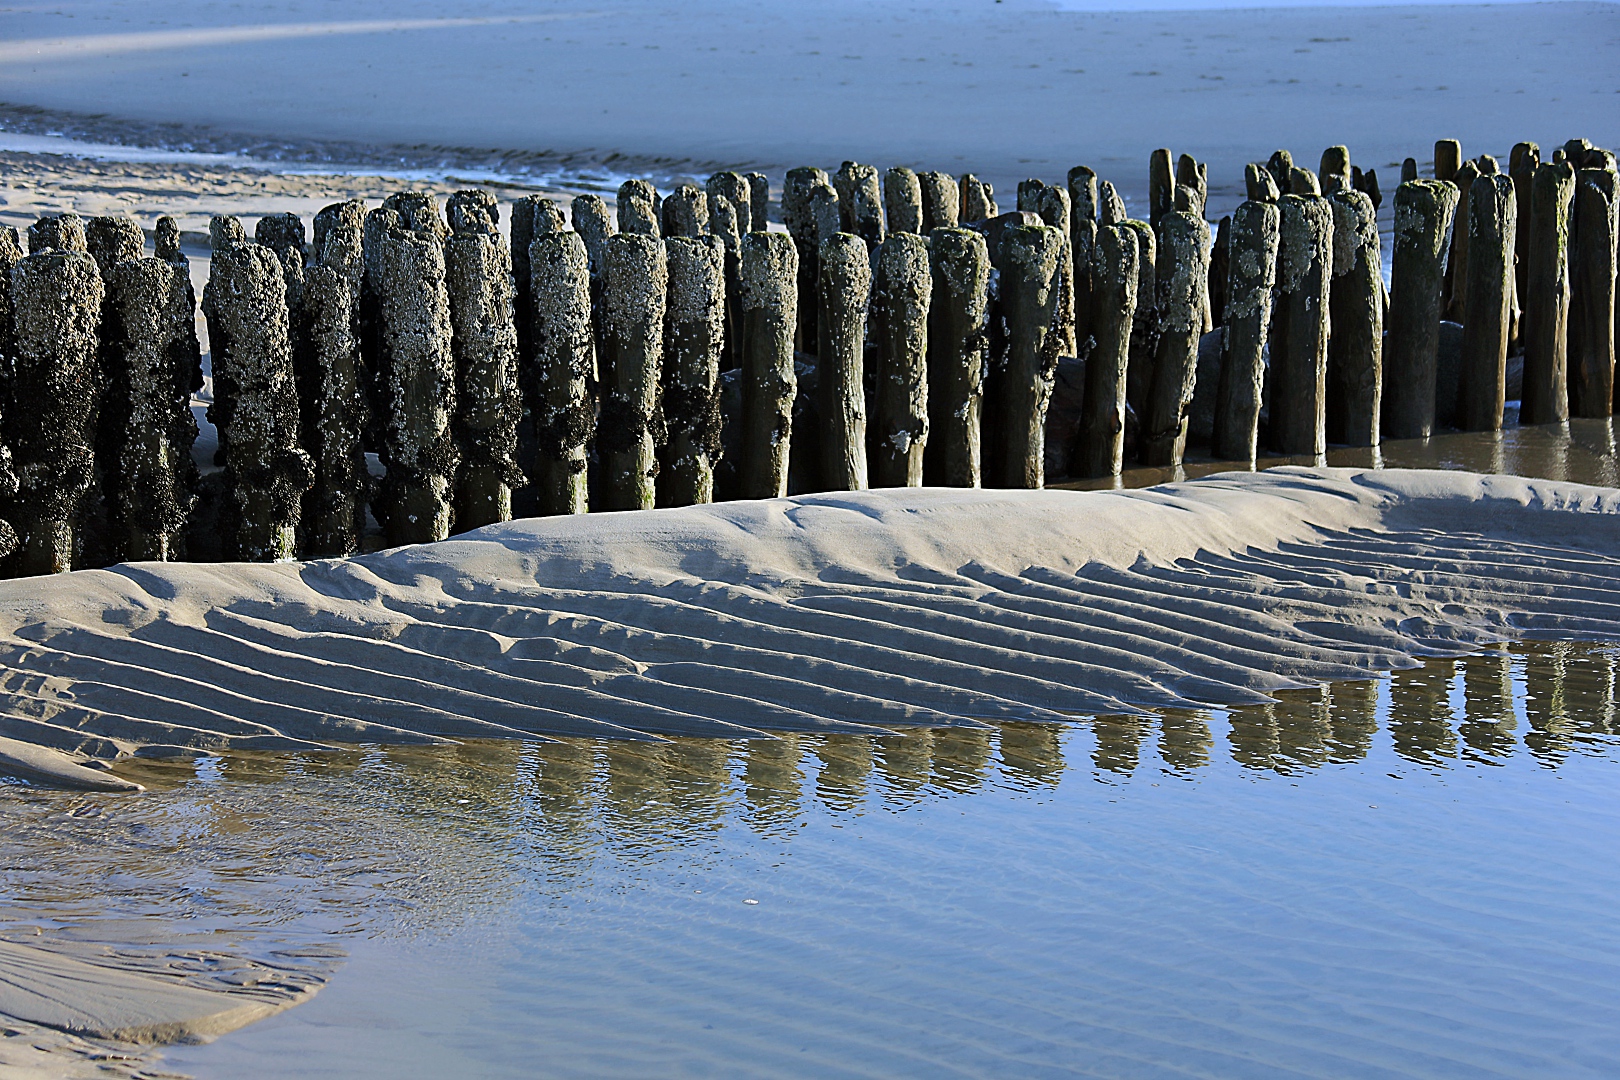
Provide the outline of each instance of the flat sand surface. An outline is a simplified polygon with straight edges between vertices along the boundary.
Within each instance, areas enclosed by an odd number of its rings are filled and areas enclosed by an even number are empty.
[[[1359,163],[1385,171],[1408,155],[1427,162],[1436,138],[1459,137],[1467,152],[1504,154],[1522,138],[1550,146],[1580,134],[1602,145],[1620,144],[1620,6],[1604,3],[1275,9],[1116,13],[1061,11],[1038,0],[913,3],[863,0],[770,4],[738,0],[494,3],[353,0],[332,11],[259,1],[131,5],[110,0],[0,10],[0,102],[84,114],[143,123],[144,138],[320,156],[324,142],[512,151],[581,163],[606,161],[651,172],[704,172],[713,164],[782,167],[857,160],[982,173],[1002,191],[1026,175],[1059,180],[1073,164],[1089,163],[1131,197],[1145,189],[1147,155],[1159,145],[1209,161],[1216,209],[1240,187],[1242,164],[1284,146],[1313,167],[1324,146],[1347,143]]]

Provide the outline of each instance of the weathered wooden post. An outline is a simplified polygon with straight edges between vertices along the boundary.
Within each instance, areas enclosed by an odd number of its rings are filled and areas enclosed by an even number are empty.
[[[650,182],[643,180],[629,180],[620,185],[617,195],[617,225],[619,234],[637,234],[660,239],[660,218],[658,206],[658,194]]]
[[[928,234],[939,228],[954,228],[958,225],[961,199],[956,181],[944,172],[926,172],[919,176],[923,215],[923,233]]]
[[[749,231],[766,231],[768,223],[769,189],[769,179],[762,173],[749,173],[746,177],[749,183],[750,193],[750,218]]]
[[[1065,189],[1043,184],[1035,194],[1032,208],[1045,225],[1059,229],[1064,235],[1064,249],[1060,258],[1060,288],[1057,320],[1052,329],[1058,336],[1056,347],[1060,356],[1078,357],[1080,352],[1078,347],[1076,301],[1077,290],[1076,281],[1077,271],[1075,266],[1070,233],[1072,213],[1071,198]]]
[[[1376,169],[1370,169],[1364,172],[1358,166],[1351,166],[1352,188],[1367,195],[1373,204],[1375,211],[1381,207],[1383,201],[1378,179]]]
[[[1577,174],[1572,216],[1574,240],[1571,255],[1571,304],[1569,338],[1569,392],[1571,413],[1575,416],[1596,418],[1611,415],[1614,405],[1616,246],[1620,241],[1620,218],[1617,214],[1616,175],[1611,164],[1608,168],[1595,167],[1581,168]]]
[[[101,567],[120,561],[120,551],[126,530],[120,518],[122,505],[118,460],[131,406],[125,344],[121,338],[120,297],[114,289],[113,272],[125,262],[142,258],[145,239],[138,223],[128,216],[98,216],[84,223],[87,250],[97,263],[104,290],[99,329],[99,345],[90,414],[94,481],[75,514],[75,568]]]
[[[1324,196],[1330,196],[1338,190],[1354,190],[1353,177],[1349,149],[1341,145],[1327,148],[1322,155],[1319,166],[1318,174]]]
[[[1076,344],[1083,349],[1091,334],[1090,310],[1093,304],[1092,255],[1098,228],[1097,218],[1099,201],[1098,182],[1094,170],[1084,166],[1075,166],[1068,171],[1067,184],[1070,206],[1070,226],[1071,258],[1074,272],[1073,301]]]
[[[1145,415],[1159,333],[1159,319],[1156,272],[1157,264],[1157,235],[1147,222],[1128,218],[1123,224],[1137,233],[1138,245],[1138,281],[1133,319],[1127,382],[1127,399],[1131,411],[1139,421]]]
[[[972,230],[953,228],[933,231],[929,238],[933,282],[929,312],[928,373],[929,439],[925,454],[925,479],[932,484],[959,487],[981,486],[981,422],[984,370],[987,359],[990,262],[984,236]]]
[[[1280,149],[1273,153],[1268,161],[1266,168],[1272,177],[1279,192],[1290,192],[1294,165],[1290,150]]]
[[[732,206],[735,218],[735,225],[739,236],[753,231],[752,216],[752,195],[749,180],[737,172],[723,171],[712,175],[707,179],[706,190],[712,201],[717,197],[726,199]]]
[[[1237,208],[1232,219],[1229,282],[1225,326],[1225,354],[1217,396],[1213,446],[1216,457],[1253,463],[1257,456],[1260,412],[1263,400],[1265,377],[1265,356],[1272,311],[1272,291],[1276,273],[1281,211],[1273,202],[1252,197]]]
[[[1175,183],[1172,154],[1168,148],[1159,148],[1151,152],[1149,166],[1149,211],[1148,222],[1156,232],[1160,221],[1164,215],[1174,210]]]
[[[1574,170],[1565,162],[1555,162],[1538,165],[1532,179],[1529,261],[1525,295],[1523,325],[1524,369],[1520,419],[1525,425],[1559,422],[1569,419],[1567,376],[1567,329],[1570,299],[1568,259],[1568,225],[1575,184]]]
[[[884,239],[883,200],[880,189],[879,175],[875,167],[846,160],[831,179],[838,196],[842,231],[851,232],[862,237],[872,249]]]
[[[1453,139],[1445,139],[1436,141],[1434,151],[1434,178],[1441,181],[1454,182],[1463,163],[1460,141]]]
[[[405,217],[378,236],[375,266],[381,350],[384,360],[378,404],[385,410],[382,455],[386,471],[382,486],[382,522],[388,542],[393,545],[434,542],[450,535],[453,485],[458,455],[451,424],[456,411],[456,379],[443,238],[426,213]],[[403,223],[411,221],[427,227],[410,229]]]
[[[457,533],[512,519],[512,490],[526,482],[517,464],[517,428],[521,413],[512,259],[490,216],[465,211],[451,216],[456,225],[445,246],[446,278],[456,374],[455,393],[456,407],[451,426],[460,459],[454,482],[453,527]]]
[[[120,535],[114,539],[112,557],[119,561],[166,561],[172,557],[174,541],[187,519],[191,494],[186,485],[189,444],[181,445],[173,437],[180,426],[176,411],[183,410],[190,421],[189,401],[176,398],[177,371],[188,357],[187,338],[193,331],[193,317],[175,265],[158,258],[126,259],[113,268],[107,290],[116,298],[115,311],[126,407],[113,421],[112,460],[103,465],[111,483]]]
[[[1436,409],[1436,389],[1442,280],[1448,234],[1454,214],[1457,195],[1455,186],[1446,181],[1414,180],[1403,183],[1393,197],[1395,215],[1383,402],[1383,434],[1395,438],[1426,438],[1432,433]]]
[[[740,321],[738,264],[741,240],[748,230],[740,228],[737,210],[730,200],[723,195],[710,194],[709,200],[711,233],[721,241],[724,254],[724,277],[723,288],[724,326],[721,357],[721,371],[736,368],[736,342]],[[743,213],[752,213],[745,205]]]
[[[874,487],[921,486],[924,456],[928,435],[927,333],[932,287],[927,241],[913,232],[892,233],[878,248],[873,286],[873,338],[877,348],[873,430],[871,444],[871,482]]]
[[[1156,280],[1159,293],[1160,333],[1141,431],[1141,462],[1147,466],[1170,467],[1181,465],[1187,434],[1186,408],[1192,401],[1207,288],[1210,244],[1208,224],[1195,213],[1172,210],[1160,219],[1158,262]]]
[[[591,388],[596,359],[592,320],[590,261],[585,241],[578,233],[560,232],[540,235],[531,243],[529,255],[533,358],[526,381],[535,434],[535,454],[529,469],[538,515],[585,514],[589,503],[587,485],[587,446],[596,424]]]
[[[1326,450],[1325,419],[1328,325],[1333,257],[1333,217],[1329,203],[1317,191],[1315,179],[1307,170],[1295,168],[1291,175],[1292,193],[1278,199],[1281,213],[1270,375],[1272,384],[1269,444],[1279,453],[1322,456]]]
[[[665,240],[668,279],[663,386],[663,410],[669,438],[660,453],[657,495],[659,506],[680,506],[713,502],[713,468],[720,449],[720,418],[718,385],[725,328],[725,249],[723,240],[713,235],[699,238],[672,237]]]
[[[893,167],[886,171],[883,177],[883,199],[888,232],[906,232],[919,234],[923,232],[923,201],[921,184],[918,175],[910,169],[902,167]]]
[[[651,509],[655,504],[656,448],[664,433],[653,426],[658,423],[668,265],[663,244],[653,235],[621,232],[607,241],[604,259],[599,347],[602,398],[595,443],[602,471],[600,496],[592,495],[592,507],[607,510]]]
[[[1118,475],[1122,468],[1127,373],[1133,320],[1139,279],[1139,232],[1121,224],[1104,224],[1099,228],[1093,253],[1094,302],[1092,321],[1094,345],[1087,359],[1083,419],[1075,469],[1077,474],[1086,478]]]
[[[662,236],[700,237],[710,232],[710,218],[707,195],[704,190],[690,184],[681,184],[661,203]]]
[[[215,249],[204,303],[212,308],[210,323],[215,378],[227,377],[232,390],[229,413],[224,417],[225,481],[234,527],[236,557],[248,561],[277,561],[293,559],[302,496],[314,481],[310,458],[299,446],[299,411],[289,333],[289,318],[281,261],[270,248],[254,243],[228,243]]]
[[[1515,245],[1517,202],[1512,179],[1493,173],[1475,178],[1470,191],[1469,227],[1471,234],[1468,249],[1470,262],[1466,276],[1468,291],[1465,298],[1458,422],[1463,430],[1490,431],[1501,429],[1505,399],[1505,375],[1514,290],[1513,269]]]
[[[821,422],[821,485],[830,491],[865,490],[869,485],[866,443],[866,410],[863,355],[872,279],[870,254],[863,240],[853,234],[840,232],[827,239],[820,250],[820,324],[817,335],[821,344],[817,378],[818,411]]]
[[[510,253],[515,290],[514,297],[515,326],[517,331],[518,354],[522,359],[532,354],[532,339],[528,316],[531,310],[529,248],[537,236],[565,230],[568,226],[560,207],[546,195],[527,195],[513,203],[510,224]]]
[[[1128,214],[1123,199],[1109,181],[1100,181],[1098,197],[1098,220],[1100,225],[1112,225],[1121,224],[1128,220]]]
[[[1535,171],[1540,165],[1540,149],[1534,142],[1522,142],[1515,145],[1511,153],[1509,174],[1514,186],[1517,205],[1516,212],[1515,286],[1516,300],[1520,308],[1527,291],[1527,278],[1529,267],[1529,246],[1532,216],[1532,182]]]
[[[1336,189],[1328,196],[1333,219],[1330,325],[1326,402],[1326,441],[1357,446],[1379,445],[1383,383],[1383,343],[1384,303],[1377,212],[1369,196],[1342,182],[1345,175],[1334,172]]]
[[[742,459],[739,465],[741,491],[744,498],[773,498],[786,496],[793,406],[797,383],[793,360],[793,327],[801,321],[797,312],[799,268],[795,241],[781,233],[755,232],[744,238],[740,262],[742,322]]]
[[[1199,162],[1190,155],[1183,154],[1176,160],[1175,191],[1172,200],[1174,209],[1193,213],[1201,218],[1205,216],[1208,194],[1207,165]]]
[[[58,215],[41,217],[27,227],[28,249],[31,254],[37,254],[52,250],[88,252],[85,221],[72,211]]]
[[[1451,229],[1450,244],[1442,293],[1442,318],[1455,322],[1462,322],[1464,303],[1467,291],[1466,276],[1468,261],[1468,245],[1470,230],[1467,219],[1470,201],[1470,189],[1473,182],[1481,173],[1474,161],[1466,161],[1456,172],[1451,181],[1458,187],[1458,206]],[[1494,172],[1494,159],[1491,163]]]
[[[368,411],[362,380],[359,329],[359,310],[363,255],[363,205],[353,201],[324,208],[315,218],[315,262],[307,268],[303,285],[309,367],[297,372],[303,417],[301,443],[312,458],[313,484],[303,501],[302,517],[304,553],[307,557],[339,557],[359,553],[363,539],[366,506],[372,492],[362,441]]]
[[[13,290],[12,271],[25,258],[20,233],[13,226],[0,226],[0,364],[10,365],[13,352]],[[5,443],[6,430],[3,418],[4,410],[0,410],[0,507],[6,507],[18,494],[19,484],[11,454]],[[18,550],[18,535],[4,517],[0,517],[0,573],[4,572],[6,561]]]
[[[958,219],[962,225],[987,220],[997,216],[999,212],[994,196],[994,186],[970,173],[964,175],[959,179],[960,201]]]
[[[995,470],[985,477],[994,487],[1037,488],[1044,486],[1045,422],[1061,346],[1059,305],[1063,289],[1061,268],[1068,242],[1063,230],[1044,225],[1016,225],[1003,232],[994,260],[1000,275],[1000,312],[1006,324],[1006,354],[991,388],[989,436],[996,444],[989,456]]]
[[[783,222],[796,247],[798,325],[796,329],[796,344],[800,350],[809,353],[819,353],[816,333],[817,291],[819,279],[819,248],[824,239],[812,199],[819,193],[823,204],[830,197],[836,205],[837,196],[826,173],[817,167],[800,167],[788,171],[782,194],[782,212]]]
[[[599,196],[587,194],[574,197],[571,204],[570,216],[573,229],[580,237],[585,247],[593,282],[599,282],[607,240],[617,231],[606,204]]]
[[[58,243],[42,246],[31,226],[30,245],[36,252],[20,259],[11,272],[10,395],[3,418],[6,445],[11,452],[20,484],[7,519],[16,531],[19,546],[12,565],[17,576],[67,572],[71,569],[74,550],[73,522],[77,505],[93,483],[91,408],[97,362],[98,332],[104,289],[95,261],[83,248],[82,228],[77,234],[78,248],[58,246],[73,241],[72,235],[50,237]]]
[[[1230,271],[1230,250],[1231,216],[1226,214],[1218,221],[1211,255],[1207,288],[1212,328],[1224,326]]]

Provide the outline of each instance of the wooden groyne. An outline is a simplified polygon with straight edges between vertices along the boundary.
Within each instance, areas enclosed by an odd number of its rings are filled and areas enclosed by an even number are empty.
[[[290,213],[261,218],[252,236],[232,217],[212,222],[210,276],[198,299],[172,218],[146,234],[133,218],[56,216],[0,233],[0,568],[13,577],[136,560],[308,558],[354,554],[373,530],[394,545],[430,541],[511,518],[902,485],[1037,487],[1060,477],[1108,477],[1133,462],[1176,469],[1192,435],[1220,458],[1251,464],[1262,449],[1319,459],[1329,447],[1501,427],[1514,397],[1527,424],[1612,414],[1620,304],[1620,181],[1614,153],[1575,139],[1546,154],[1532,142],[1515,146],[1506,166],[1441,139],[1428,177],[1408,158],[1393,194],[1393,239],[1387,252],[1378,232],[1379,176],[1330,146],[1313,173],[1283,149],[1245,169],[1246,202],[1211,221],[1207,166],[1163,148],[1149,156],[1147,205],[1134,214],[1111,183],[1081,164],[1059,184],[1025,180],[1006,213],[984,179],[844,162],[838,169],[793,168],[775,193],[765,175],[724,172],[662,192],[645,179],[625,182],[616,199],[523,197],[503,230],[500,204],[486,191],[393,194],[378,207],[336,203],[306,223]],[[192,400],[208,373],[218,452],[198,469]],[[208,366],[195,327],[199,309],[208,323]]]

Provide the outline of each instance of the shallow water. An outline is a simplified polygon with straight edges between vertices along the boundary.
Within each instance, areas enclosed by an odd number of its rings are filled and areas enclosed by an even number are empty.
[[[1612,916],[1620,879],[1612,842],[1620,823],[1620,645],[1531,642],[1313,691],[1289,692],[1272,706],[884,736],[791,737],[763,742],[472,744],[447,750],[373,748],[320,755],[253,755],[119,766],[152,790],[139,797],[101,797],[0,784],[0,927],[192,956],[199,966],[258,965],[331,981],[312,1002],[201,1047],[170,1047],[153,1067],[198,1077],[861,1076],[1614,1076],[1620,1069],[1620,927]],[[1604,421],[1386,445],[1383,465],[1459,467],[1616,485],[1612,427]],[[1372,465],[1371,451],[1335,451],[1330,463]],[[1168,478],[1142,469],[1124,479],[1132,486]],[[1190,475],[1232,467],[1195,461]]]
[[[202,1076],[992,1076],[1022,1075],[1604,1076],[1620,1065],[1620,930],[1611,915],[1620,880],[1611,845],[1620,820],[1620,649],[1540,643],[1298,694],[1269,707],[881,737],[803,737],[772,743],[470,745],[457,750],[242,757],[141,767],[150,795],[115,800],[5,787],[7,922],[39,918],[114,937],[139,918],[151,936],[218,934],[249,955],[315,957],[337,945],[350,957],[313,1002],[204,1047],[172,1048],[163,1067]]]

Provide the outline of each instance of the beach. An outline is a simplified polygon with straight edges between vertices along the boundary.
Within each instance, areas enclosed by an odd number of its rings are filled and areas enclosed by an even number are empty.
[[[1620,818],[1611,775],[1620,755],[1620,460],[1612,417],[1523,426],[1510,399],[1506,427],[1235,463],[1203,456],[1030,490],[913,486],[505,521],[432,543],[390,547],[374,516],[350,557],[255,563],[137,562],[0,583],[0,889],[0,1074],[45,1077],[556,1076],[1606,1075],[1620,1060],[1613,996],[1620,942],[1600,913],[1617,884],[1605,846]],[[1244,166],[1286,147],[1304,167],[1337,144],[1383,181],[1386,246],[1403,158],[1430,175],[1439,138],[1506,160],[1514,143],[1620,145],[1620,5],[1599,2],[1105,11],[1035,0],[631,3],[351,3],[331,12],[261,0],[155,7],[88,1],[0,10],[0,227],[63,213],[133,216],[149,250],[166,215],[198,298],[213,278],[212,219],[260,220],[397,194],[482,191],[505,244],[519,207],[615,193],[632,177],[670,189],[725,168],[766,173],[776,233],[786,170],[849,161],[980,176],[1010,211],[1019,182],[1089,166],[1148,218],[1150,152],[1162,146],[1206,164],[1211,223],[1245,199]],[[211,328],[198,307],[195,464],[219,481]]]

